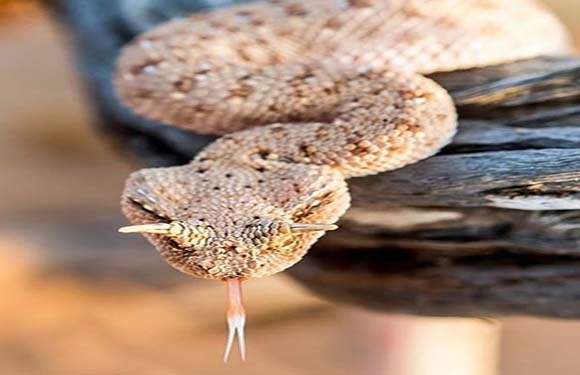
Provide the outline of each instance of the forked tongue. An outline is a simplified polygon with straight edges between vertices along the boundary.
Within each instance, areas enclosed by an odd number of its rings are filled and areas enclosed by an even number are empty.
[[[237,336],[238,340],[239,349],[242,360],[245,360],[246,353],[245,342],[244,329],[246,317],[242,300],[241,279],[229,279],[225,282],[227,283],[228,307],[227,312],[228,334],[227,342],[224,357],[224,362],[227,362],[230,353],[234,342]]]

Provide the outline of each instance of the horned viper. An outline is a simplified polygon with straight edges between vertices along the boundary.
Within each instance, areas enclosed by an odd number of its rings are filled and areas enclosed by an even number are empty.
[[[167,168],[145,169],[131,174],[122,197],[123,211],[133,225],[120,231],[143,233],[173,267],[196,277],[228,281],[230,301],[228,316],[230,328],[226,359],[236,334],[244,356],[243,331],[245,316],[241,303],[240,281],[275,274],[298,262],[325,231],[336,229],[334,224],[350,206],[347,179],[396,169],[433,155],[450,141],[456,130],[457,116],[452,100],[443,87],[420,75],[496,64],[542,55],[566,53],[570,47],[567,32],[554,16],[533,0],[313,0],[303,2],[284,0],[248,4],[171,21],[139,36],[121,52],[115,80],[119,97],[131,109],[144,117],[200,133],[223,135],[187,165]]]

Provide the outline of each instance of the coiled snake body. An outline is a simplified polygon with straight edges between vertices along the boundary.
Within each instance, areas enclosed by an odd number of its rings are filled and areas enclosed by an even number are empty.
[[[232,306],[229,314],[232,332],[243,328],[243,314],[239,300],[239,280],[272,275],[298,262],[325,230],[331,230],[350,204],[345,179],[396,169],[432,155],[450,141],[456,129],[456,112],[447,91],[420,74],[496,64],[542,55],[566,53],[570,47],[565,29],[548,11],[532,0],[312,0],[308,1],[275,1],[239,6],[169,22],[140,36],[122,51],[115,81],[121,100],[139,115],[201,133],[224,134],[186,166],[140,170],[129,177],[122,199],[123,210],[133,225],[120,230],[144,233],[171,265],[193,276],[230,281]]]

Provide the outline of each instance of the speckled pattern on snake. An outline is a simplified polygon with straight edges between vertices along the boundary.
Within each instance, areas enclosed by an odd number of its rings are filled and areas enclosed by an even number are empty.
[[[228,281],[230,301],[228,316],[230,332],[226,356],[237,333],[243,355],[243,315],[240,281],[275,274],[297,263],[325,231],[335,229],[334,224],[350,206],[346,179],[398,169],[434,154],[450,141],[456,130],[457,116],[451,98],[443,88],[419,74],[447,71],[497,64],[543,55],[568,53],[570,40],[564,28],[552,14],[534,0],[313,0],[258,2],[170,21],[141,35],[121,51],[115,83],[121,100],[138,115],[195,132],[224,135],[206,148],[188,165],[168,168],[145,169],[130,175],[122,199],[123,211],[133,225],[120,231],[144,233],[172,266],[195,277]]]

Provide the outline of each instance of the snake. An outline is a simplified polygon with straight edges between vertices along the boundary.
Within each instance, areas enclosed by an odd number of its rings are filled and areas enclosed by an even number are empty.
[[[141,34],[122,49],[113,79],[120,102],[144,118],[193,132],[220,136],[186,165],[143,169],[129,175],[121,199],[122,209],[131,225],[118,229],[123,233],[142,233],[172,267],[195,277],[226,282],[229,302],[227,320],[229,329],[224,360],[228,357],[234,341],[238,337],[240,354],[245,359],[244,327],[246,316],[242,302],[241,282],[278,273],[300,261],[316,241],[328,231],[337,229],[336,223],[351,205],[347,179],[395,170],[434,155],[452,140],[457,128],[457,112],[449,92],[424,75],[514,62],[542,55],[557,55],[569,52],[571,44],[567,30],[553,14],[536,0],[286,0],[251,3],[200,13],[167,22]]]

